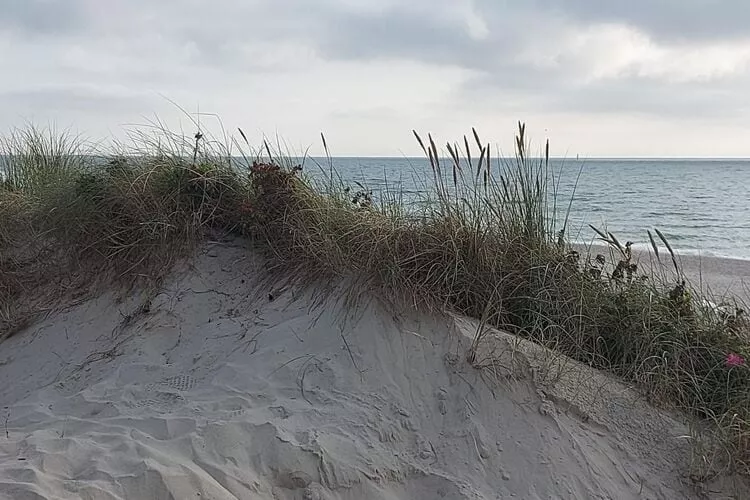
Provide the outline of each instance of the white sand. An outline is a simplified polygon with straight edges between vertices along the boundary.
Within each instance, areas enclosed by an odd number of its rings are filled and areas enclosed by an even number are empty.
[[[473,366],[466,361],[466,350],[477,327],[472,320],[405,313],[395,317],[371,302],[355,310],[329,298],[315,305],[310,294],[274,291],[278,297],[254,299],[250,292],[260,268],[240,242],[228,242],[208,248],[185,272],[176,273],[144,313],[142,297],[119,302],[113,295],[71,306],[5,341],[0,348],[0,426],[0,497],[16,499],[519,499],[742,498],[728,481],[709,484],[703,497],[685,476],[691,456],[686,428],[664,413],[649,408],[628,389],[600,374],[500,332],[489,333]]]

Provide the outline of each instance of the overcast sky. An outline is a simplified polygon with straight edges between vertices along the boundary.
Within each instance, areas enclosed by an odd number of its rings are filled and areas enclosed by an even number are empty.
[[[241,127],[253,140],[278,134],[296,151],[320,152],[319,133],[324,132],[334,155],[415,155],[419,151],[410,130],[433,133],[441,142],[457,140],[474,125],[487,140],[509,150],[516,120],[526,121],[532,138],[540,143],[548,136],[557,156],[750,156],[750,2],[739,0],[326,0],[0,0],[0,126],[3,130],[29,122],[70,127],[95,140],[122,136],[124,128],[150,122],[154,117],[192,134],[194,128],[170,100],[190,111],[218,114],[228,131]],[[207,128],[217,130],[217,119],[205,115],[201,120]]]

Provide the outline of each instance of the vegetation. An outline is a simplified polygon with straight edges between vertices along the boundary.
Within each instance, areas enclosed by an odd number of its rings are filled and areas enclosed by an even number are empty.
[[[524,126],[519,126],[514,159],[490,159],[490,147],[475,132],[460,145],[447,145],[445,160],[431,138],[416,137],[432,166],[433,180],[418,209],[405,210],[396,197],[376,203],[366,190],[353,191],[333,175],[322,185],[306,177],[301,167],[273,156],[267,145],[263,156],[242,154],[248,143],[216,144],[199,135],[189,139],[163,132],[158,138],[141,136],[136,155],[89,156],[78,139],[33,129],[16,133],[4,142],[6,169],[0,189],[0,338],[12,334],[60,296],[39,297],[39,285],[66,295],[86,289],[103,276],[130,284],[160,277],[179,257],[187,255],[211,231],[224,231],[248,237],[268,257],[273,275],[302,286],[339,278],[395,303],[468,315],[549,347],[637,385],[654,402],[680,409],[708,423],[719,446],[703,454],[710,465],[706,473],[725,468],[750,473],[750,366],[750,327],[739,308],[720,309],[707,305],[700,292],[686,283],[668,242],[660,234],[648,235],[658,259],[657,238],[668,250],[669,273],[661,265],[645,273],[634,264],[629,243],[623,245],[611,234],[594,229],[610,250],[607,255],[580,255],[566,242],[565,213],[558,213],[547,143],[543,158],[529,158]],[[239,168],[232,159],[233,154],[245,158]]]

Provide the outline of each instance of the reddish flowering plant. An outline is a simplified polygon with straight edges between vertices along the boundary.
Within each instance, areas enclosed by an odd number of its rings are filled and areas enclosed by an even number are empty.
[[[251,173],[256,174],[275,172],[280,171],[280,166],[273,164],[254,161],[252,166],[250,168]]]
[[[730,368],[735,367],[743,366],[745,364],[745,360],[742,356],[735,353],[728,353],[725,359],[725,365]]]

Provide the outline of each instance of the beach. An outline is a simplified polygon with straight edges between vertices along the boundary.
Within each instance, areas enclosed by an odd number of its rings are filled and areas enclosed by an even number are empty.
[[[698,255],[676,251],[675,256],[680,273],[679,277],[675,270],[671,255],[666,249],[661,249],[658,259],[652,250],[632,250],[633,261],[638,264],[640,270],[648,274],[657,276],[667,284],[671,283],[675,284],[684,279],[694,288],[703,292],[709,299],[718,303],[725,299],[737,298],[746,302],[750,296],[750,260],[732,258]],[[595,257],[598,253],[604,255],[609,262],[616,262],[622,257],[619,252],[603,245],[594,243],[585,245],[573,245],[574,249],[583,255],[590,254]]]
[[[692,255],[679,255],[678,263],[683,273],[691,283],[719,299],[728,296],[736,296],[746,300],[750,295],[748,288],[750,284],[750,261],[746,260],[714,257],[703,257]]]

